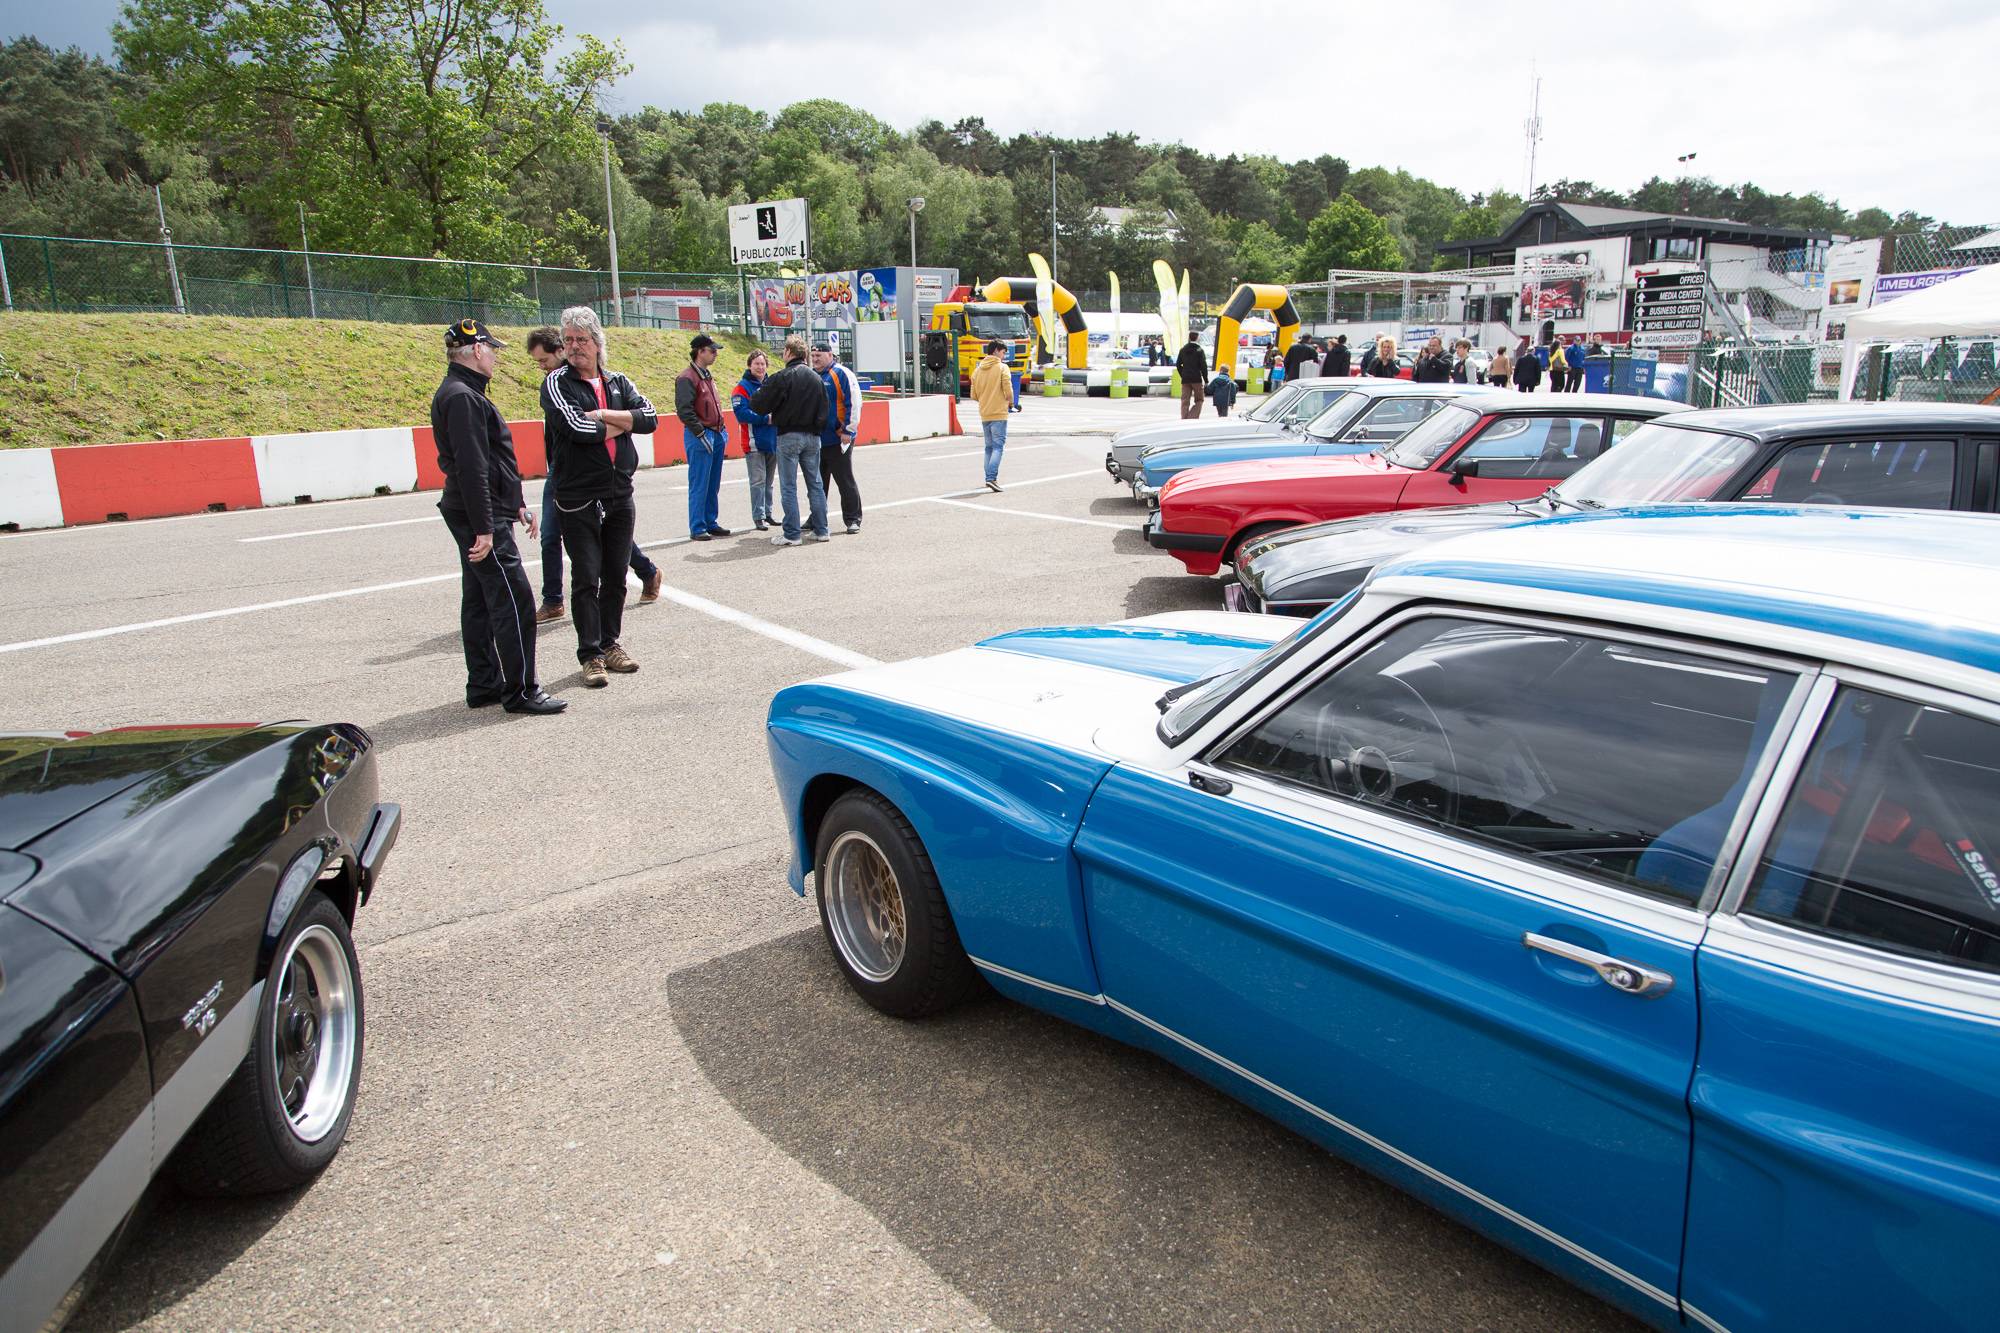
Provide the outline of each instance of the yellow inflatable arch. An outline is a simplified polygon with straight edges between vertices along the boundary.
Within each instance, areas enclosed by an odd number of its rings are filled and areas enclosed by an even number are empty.
[[[1054,312],[1066,331],[1066,359],[1068,369],[1086,369],[1088,354],[1088,331],[1082,312],[1073,295],[1060,284],[1052,284]],[[1012,277],[988,280],[983,287],[985,299],[998,302],[1020,304],[1039,329],[1042,319],[1035,296],[1036,280],[1032,278]]]
[[[1283,286],[1272,284],[1243,284],[1236,289],[1225,305],[1218,324],[1215,362],[1216,370],[1235,374],[1241,320],[1256,310],[1271,311],[1278,328],[1278,349],[1281,354],[1288,351],[1298,335],[1300,319],[1288,292]]]

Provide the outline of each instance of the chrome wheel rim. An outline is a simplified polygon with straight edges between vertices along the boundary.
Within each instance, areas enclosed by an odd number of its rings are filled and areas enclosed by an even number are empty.
[[[272,1041],[278,1099],[294,1137],[311,1144],[325,1137],[342,1117],[353,1079],[358,1043],[358,1007],[353,972],[341,942],[326,925],[312,925],[295,937],[273,972],[270,984],[277,988]]]
[[[870,981],[883,982],[894,976],[903,960],[908,932],[904,898],[896,875],[879,846],[863,832],[851,830],[840,835],[829,850],[826,865],[826,907],[829,929],[836,947],[853,970]]]

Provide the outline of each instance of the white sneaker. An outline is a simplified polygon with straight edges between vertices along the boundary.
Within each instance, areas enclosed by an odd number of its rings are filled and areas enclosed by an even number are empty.
[[[770,539],[772,545],[781,547],[801,545],[800,538],[788,538],[780,531]]]
[[[860,525],[857,523],[847,525],[845,531],[847,535],[857,535],[860,531]]]
[[[808,532],[803,535],[803,540],[809,542],[826,542],[830,541],[830,534]]]

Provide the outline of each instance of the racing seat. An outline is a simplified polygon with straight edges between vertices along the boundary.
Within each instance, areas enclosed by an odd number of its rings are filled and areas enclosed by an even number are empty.
[[[1633,879],[1646,886],[1667,890],[1691,901],[1698,899],[1707,883],[1733,818],[1744,798],[1751,775],[1765,751],[1774,726],[1790,693],[1786,688],[1767,688],[1760,703],[1741,771],[1721,799],[1664,830],[1637,859],[1632,870]]]
[[[1523,475],[1530,478],[1565,477],[1575,468],[1576,462],[1569,452],[1572,440],[1570,424],[1567,419],[1556,419],[1549,423],[1547,435],[1539,454]]]
[[[1574,456],[1581,464],[1595,459],[1602,450],[1602,427],[1596,422],[1587,422],[1578,424],[1574,449]]]

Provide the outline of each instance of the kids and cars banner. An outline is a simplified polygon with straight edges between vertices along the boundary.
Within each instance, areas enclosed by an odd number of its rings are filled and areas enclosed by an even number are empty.
[[[814,339],[824,338],[844,355],[852,349],[856,310],[857,271],[847,270],[812,275],[808,281],[808,301]]]
[[[808,280],[802,277],[752,279],[749,283],[752,322],[768,328],[804,330]]]
[[[854,319],[858,322],[892,322],[901,318],[898,297],[897,269],[891,267],[858,270],[855,279]]]

